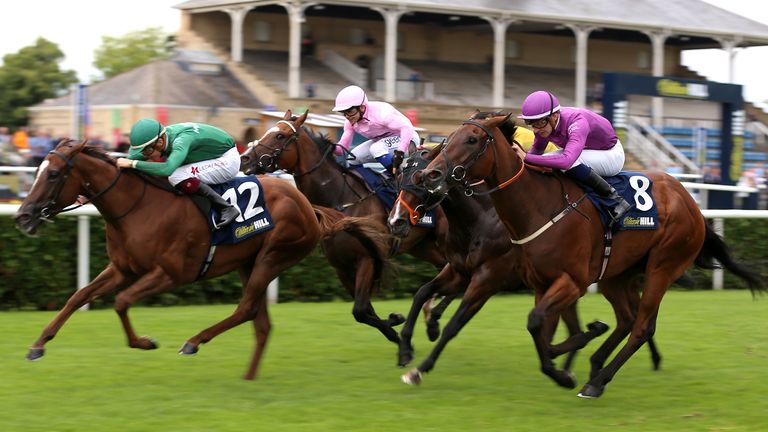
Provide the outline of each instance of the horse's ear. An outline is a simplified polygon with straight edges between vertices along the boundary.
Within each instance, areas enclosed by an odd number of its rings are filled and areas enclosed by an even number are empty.
[[[83,139],[83,141],[74,146],[73,151],[76,152],[80,152],[87,144],[87,139]]]
[[[289,108],[288,111],[287,109],[283,118],[283,120],[290,120],[292,116],[292,112]]]
[[[439,144],[433,147],[431,151],[426,155],[425,159],[432,161],[440,152],[445,145],[445,141],[444,141]]]
[[[302,115],[297,118],[295,124],[297,127],[302,125],[305,121],[308,115],[309,111],[310,110],[306,110]]]

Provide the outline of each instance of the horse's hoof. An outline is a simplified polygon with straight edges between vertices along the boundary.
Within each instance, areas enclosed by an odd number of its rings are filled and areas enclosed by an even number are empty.
[[[437,340],[439,338],[440,334],[440,330],[439,323],[435,321],[430,320],[427,324],[427,335],[430,341],[433,342]]]
[[[413,358],[413,354],[411,353],[401,353],[399,356],[398,363],[398,367],[402,368],[405,367],[412,362]]]
[[[598,387],[587,383],[578,394],[578,397],[585,398],[595,398],[599,397],[603,394],[604,390],[604,386]]]
[[[392,327],[400,325],[404,323],[405,321],[405,317],[401,314],[394,313],[390,313],[388,320],[388,323],[390,327]]]
[[[142,336],[144,337],[141,337],[143,344],[142,348],[146,350],[152,350],[160,348],[158,342],[154,339],[146,336]]]
[[[34,361],[38,360],[43,357],[44,353],[44,348],[30,348],[25,358],[29,361]]]
[[[577,385],[577,380],[575,375],[570,371],[563,371],[561,376],[559,380],[557,381],[559,385],[565,388],[570,389],[574,389]]]
[[[182,347],[179,352],[180,355],[195,355],[198,351],[198,347],[188,342],[185,342],[185,343]]]
[[[595,321],[587,325],[587,329],[591,332],[597,337],[603,334],[609,330],[609,326],[605,323],[600,321]]]
[[[401,381],[406,384],[411,385],[419,385],[422,380],[422,373],[418,369],[414,369],[409,372],[401,376]]]

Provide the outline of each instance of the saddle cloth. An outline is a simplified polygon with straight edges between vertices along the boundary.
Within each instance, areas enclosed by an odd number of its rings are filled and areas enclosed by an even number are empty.
[[[388,212],[393,208],[399,192],[391,185],[391,181],[382,174],[371,168],[360,166],[355,167],[354,172],[358,173],[383,204]],[[434,209],[424,215],[416,225],[419,227],[433,228],[435,225]]]
[[[254,176],[235,177],[237,178],[225,183],[209,186],[231,203],[235,199],[241,216],[230,224],[217,230],[214,227],[213,221],[219,219],[219,211],[212,208],[207,200],[197,196],[192,197],[205,216],[212,233],[211,242],[212,246],[238,243],[254,235],[270,230],[274,227],[273,220],[265,202],[262,186],[258,179]]]
[[[622,172],[615,176],[606,177],[606,181],[613,186],[616,190],[632,207],[614,226],[614,230],[654,230],[658,228],[658,210],[652,194],[652,181],[642,173],[636,172]],[[608,226],[611,220],[608,210],[615,205],[615,201],[601,197],[589,187],[582,185],[594,205],[598,209],[603,226]]]

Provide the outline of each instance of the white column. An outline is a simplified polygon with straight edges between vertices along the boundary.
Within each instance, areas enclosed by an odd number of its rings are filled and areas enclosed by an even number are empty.
[[[575,105],[578,107],[586,107],[587,103],[586,98],[587,91],[588,47],[588,40],[589,34],[596,28],[585,26],[572,24],[567,26],[573,31],[576,41],[576,54],[575,77]]]
[[[652,42],[653,58],[652,70],[654,77],[660,77],[664,75],[664,48],[665,40],[672,34],[666,30],[661,32],[645,32]],[[652,123],[654,127],[659,128],[663,126],[663,98],[659,97],[654,97],[652,100]]]
[[[734,66],[736,54],[739,52],[736,49],[742,41],[742,37],[735,37],[732,39],[716,39],[727,53],[728,54],[729,64],[728,82],[733,84],[735,81]]]
[[[280,3],[288,11],[289,19],[289,59],[288,82],[288,95],[291,99],[300,97],[300,90],[301,48],[301,24],[305,21],[304,12],[305,7],[312,5],[310,4],[302,5],[300,0],[295,0],[290,2]]]
[[[237,8],[225,8],[224,11],[228,13],[231,19],[231,59],[235,62],[239,63],[242,62],[243,40],[243,23],[246,15],[251,8],[249,7],[241,7]]]
[[[397,58],[397,50],[398,42],[397,25],[400,17],[405,13],[406,9],[402,7],[396,10],[385,8],[372,8],[383,15],[385,22],[385,99],[388,102],[396,102]]]
[[[493,84],[492,99],[494,108],[503,108],[505,95],[504,89],[505,87],[506,31],[508,26],[515,21],[507,18],[500,18],[482,17],[490,23],[494,31],[494,52],[493,75]]]
[[[89,271],[90,243],[90,216],[84,215],[80,215],[78,218],[78,246],[77,250],[78,256],[77,285],[78,290],[86,286],[90,282]],[[79,308],[81,310],[89,310],[89,304],[85,304]]]

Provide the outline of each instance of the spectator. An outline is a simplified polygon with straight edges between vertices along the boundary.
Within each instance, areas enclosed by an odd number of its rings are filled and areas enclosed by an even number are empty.
[[[706,166],[703,171],[702,176],[702,181],[705,183],[709,183],[720,184],[721,182],[720,168],[711,166]]]
[[[36,167],[40,165],[47,155],[53,148],[54,144],[52,140],[49,132],[38,130],[33,132],[32,136],[29,140],[30,156],[28,163],[31,166]]]
[[[28,131],[27,127],[20,127],[13,135],[12,142],[18,154],[25,158],[28,158],[29,152],[29,140]]]
[[[119,153],[123,153],[127,154],[129,150],[130,146],[129,134],[127,133],[122,133],[116,146],[115,151]]]
[[[306,57],[313,58],[315,51],[315,42],[312,36],[311,32],[307,32],[304,36],[301,43],[301,56]]]

